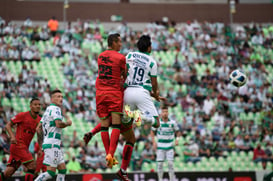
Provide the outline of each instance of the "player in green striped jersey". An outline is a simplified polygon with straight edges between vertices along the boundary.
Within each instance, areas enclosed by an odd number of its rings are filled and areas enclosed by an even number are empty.
[[[167,106],[162,108],[160,123],[160,127],[156,129],[155,127],[151,132],[152,140],[155,148],[156,146],[157,148],[157,156],[158,168],[157,172],[158,176],[158,180],[161,181],[163,180],[163,172],[164,174],[163,168],[163,164],[164,160],[168,160],[169,176],[169,180],[172,181],[175,179],[174,168],[173,164],[174,158],[174,142],[175,140],[175,145],[178,145],[178,139],[174,138],[177,137],[181,135],[179,128],[176,122],[177,121],[171,120],[169,119],[168,110]],[[155,141],[155,133],[153,132],[156,132],[157,140],[157,144]]]

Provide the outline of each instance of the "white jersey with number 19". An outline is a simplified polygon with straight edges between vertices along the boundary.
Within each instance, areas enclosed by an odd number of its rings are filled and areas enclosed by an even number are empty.
[[[137,52],[130,52],[126,57],[126,65],[128,69],[127,77],[125,83],[125,87],[141,87],[149,91],[153,90],[152,89],[151,81],[151,77],[156,77],[157,75],[157,64],[155,60],[149,55],[145,53]]]

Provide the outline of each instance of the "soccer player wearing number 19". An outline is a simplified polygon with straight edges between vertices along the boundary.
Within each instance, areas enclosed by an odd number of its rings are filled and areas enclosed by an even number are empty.
[[[98,58],[98,76],[96,80],[96,104],[97,114],[100,119],[101,125],[101,137],[105,148],[106,154],[106,160],[108,168],[112,168],[113,164],[113,158],[117,145],[120,133],[121,121],[121,117],[123,106],[123,88],[122,84],[126,76],[125,71],[125,56],[119,53],[122,45],[121,38],[119,34],[110,34],[108,37],[108,47],[109,49],[101,53]],[[108,131],[111,122],[112,124],[112,128],[111,139],[109,139],[109,135]],[[112,119],[112,123],[110,120],[110,115]]]
[[[44,152],[44,159],[43,163],[47,166],[47,171],[39,175],[34,181],[44,181],[53,178],[57,168],[59,172],[57,176],[57,181],[64,181],[65,179],[66,167],[62,150],[60,149],[61,141],[61,137],[62,129],[68,126],[71,126],[72,123],[69,119],[65,122],[62,121],[63,119],[62,111],[61,110],[63,98],[62,92],[59,90],[53,90],[51,93],[51,104],[47,108],[37,128],[38,138],[38,142],[40,146]],[[38,151],[42,153],[42,150]]]
[[[138,41],[137,45],[139,52],[130,52],[126,57],[126,69],[127,75],[125,83],[126,88],[124,92],[124,104],[129,105],[131,109],[135,110],[137,109],[141,111],[142,115],[142,119],[146,121],[147,123],[151,123],[153,127],[159,127],[160,124],[157,111],[152,99],[151,96],[154,97],[158,102],[163,98],[159,96],[159,92],[157,78],[157,63],[150,54],[151,52],[151,40],[150,36],[146,35],[142,35]]]

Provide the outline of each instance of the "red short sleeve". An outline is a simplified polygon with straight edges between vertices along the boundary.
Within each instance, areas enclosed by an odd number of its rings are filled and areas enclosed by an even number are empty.
[[[12,123],[17,124],[23,121],[24,115],[24,113],[22,112],[18,114],[12,118],[11,119]]]

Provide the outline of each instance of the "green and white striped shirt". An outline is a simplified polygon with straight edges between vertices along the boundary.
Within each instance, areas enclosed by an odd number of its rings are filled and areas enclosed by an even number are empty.
[[[160,119],[160,127],[156,129],[157,133],[157,149],[161,149],[166,150],[173,149],[174,144],[175,132],[180,130],[179,129],[179,128],[176,122],[176,121],[168,119],[168,122],[165,122]]]
[[[43,148],[48,146],[49,145],[56,145],[60,146],[61,144],[61,137],[62,129],[56,127],[55,120],[63,120],[63,116],[61,110],[62,109],[54,104],[50,104],[47,108],[41,120],[44,136],[43,144]]]

